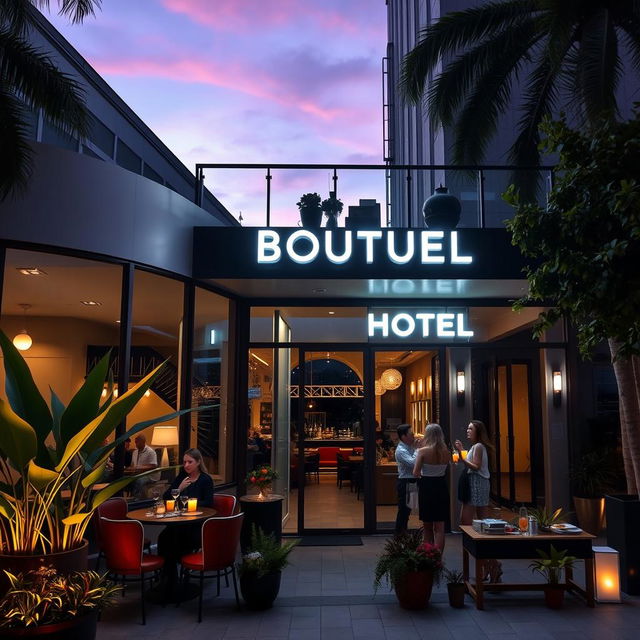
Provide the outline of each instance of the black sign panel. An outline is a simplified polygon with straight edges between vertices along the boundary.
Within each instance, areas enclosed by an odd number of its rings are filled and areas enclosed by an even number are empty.
[[[438,231],[422,229],[382,229],[373,231],[338,229],[329,230],[319,229],[281,228],[195,227],[193,277],[205,279],[210,278],[290,279],[295,278],[360,279],[399,278],[498,279],[522,279],[525,261],[511,242],[506,229],[460,229],[453,231]]]

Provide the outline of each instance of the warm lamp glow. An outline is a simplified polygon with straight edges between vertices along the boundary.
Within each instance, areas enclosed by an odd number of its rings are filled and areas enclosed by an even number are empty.
[[[424,388],[423,385],[423,378],[419,378],[418,381],[417,387],[418,395],[421,397],[423,393]]]
[[[190,513],[197,511],[197,506],[198,502],[197,498],[189,498],[187,504],[187,512]]]
[[[396,369],[390,368],[382,372],[380,379],[381,384],[384,389],[389,390],[394,390],[398,388],[402,383],[402,374]]]
[[[374,385],[375,395],[379,396],[383,395],[386,391],[386,390],[382,385],[380,381],[381,380],[376,380]]]
[[[464,406],[466,385],[465,372],[464,370],[458,370],[456,373],[456,388],[457,402],[458,406]]]
[[[415,393],[416,389],[415,381],[411,381],[410,384],[410,394],[412,398],[415,397]]]
[[[560,371],[554,371],[553,374],[553,389],[554,393],[557,393],[562,392],[562,375]]]
[[[16,348],[21,351],[25,351],[29,349],[32,345],[32,339],[26,331],[27,330],[23,330],[13,338],[13,343]]]
[[[155,426],[152,435],[151,446],[156,447],[162,447],[163,449],[160,466],[165,467],[169,465],[168,449],[166,448],[178,445],[178,427],[175,425],[166,425],[164,426]]]
[[[594,557],[594,565],[596,588],[596,599],[600,602],[621,602],[619,568],[619,552],[610,547],[593,547]]]

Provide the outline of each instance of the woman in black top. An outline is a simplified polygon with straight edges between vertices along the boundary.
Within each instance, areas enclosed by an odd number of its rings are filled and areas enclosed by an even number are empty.
[[[198,449],[193,448],[186,451],[183,457],[183,468],[167,490],[163,495],[164,500],[172,499],[171,490],[177,488],[182,495],[198,499],[198,507],[213,507],[214,481],[207,472],[201,453]],[[158,537],[158,554],[165,558],[164,570],[168,580],[170,589],[176,583],[178,562],[183,555],[195,551],[201,547],[201,539],[202,523],[185,523],[178,526],[173,526],[165,528]]]

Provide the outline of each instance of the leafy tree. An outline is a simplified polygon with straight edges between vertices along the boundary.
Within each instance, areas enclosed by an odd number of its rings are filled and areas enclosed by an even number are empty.
[[[569,317],[576,326],[579,345],[582,353],[587,356],[598,342],[608,339],[619,391],[623,455],[629,493],[637,493],[640,486],[640,312],[640,183],[636,170],[640,163],[640,115],[636,112],[635,118],[626,122],[604,121],[587,131],[573,131],[565,121],[543,123],[542,130],[547,136],[542,149],[559,153],[558,178],[550,194],[547,207],[522,202],[513,186],[507,194],[506,199],[517,208],[515,217],[506,223],[513,235],[513,242],[526,255],[534,259],[527,270],[530,292],[517,305],[538,301],[550,302],[552,307],[540,316],[535,331],[540,334],[563,316]]]
[[[545,116],[558,115],[561,97],[568,96],[563,108],[572,111],[581,123],[593,124],[605,113],[611,115],[618,111],[615,92],[623,69],[621,50],[626,47],[634,73],[640,70],[640,0],[503,0],[445,15],[422,31],[417,45],[403,60],[401,75],[401,90],[415,104],[422,99],[428,80],[442,63],[443,69],[427,87],[426,106],[434,123],[453,127],[453,154],[455,163],[480,163],[489,140],[495,133],[501,116],[510,108],[512,87],[516,81],[523,80],[521,111],[516,138],[510,150],[510,159],[518,166],[539,165],[539,125]]]
[[[0,150],[0,200],[25,188],[32,170],[32,150],[28,143],[26,110],[41,108],[50,121],[67,132],[81,136],[86,134],[88,119],[84,103],[84,91],[74,79],[58,70],[47,54],[37,50],[28,43],[26,37],[29,29],[34,23],[34,7],[49,7],[49,0],[0,0]],[[60,8],[60,14],[69,17],[74,22],[81,22],[86,16],[94,14],[96,8],[100,6],[100,0],[57,0]]]

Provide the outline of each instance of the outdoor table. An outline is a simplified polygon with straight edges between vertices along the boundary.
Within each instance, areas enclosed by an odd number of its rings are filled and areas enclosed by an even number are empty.
[[[463,578],[468,592],[475,600],[477,609],[484,609],[484,591],[519,591],[544,590],[545,584],[537,583],[520,584],[508,583],[482,583],[482,561],[489,559],[539,559],[537,548],[549,553],[551,543],[557,551],[566,550],[568,554],[584,560],[585,574],[585,590],[573,581],[573,573],[571,569],[565,569],[565,580],[564,587],[567,591],[576,593],[585,598],[587,606],[593,607],[595,602],[594,595],[594,567],[592,545],[593,535],[583,532],[578,534],[540,533],[536,535],[486,534],[475,531],[471,526],[461,524],[463,559]],[[469,575],[469,555],[475,557],[475,582],[471,581]]]

